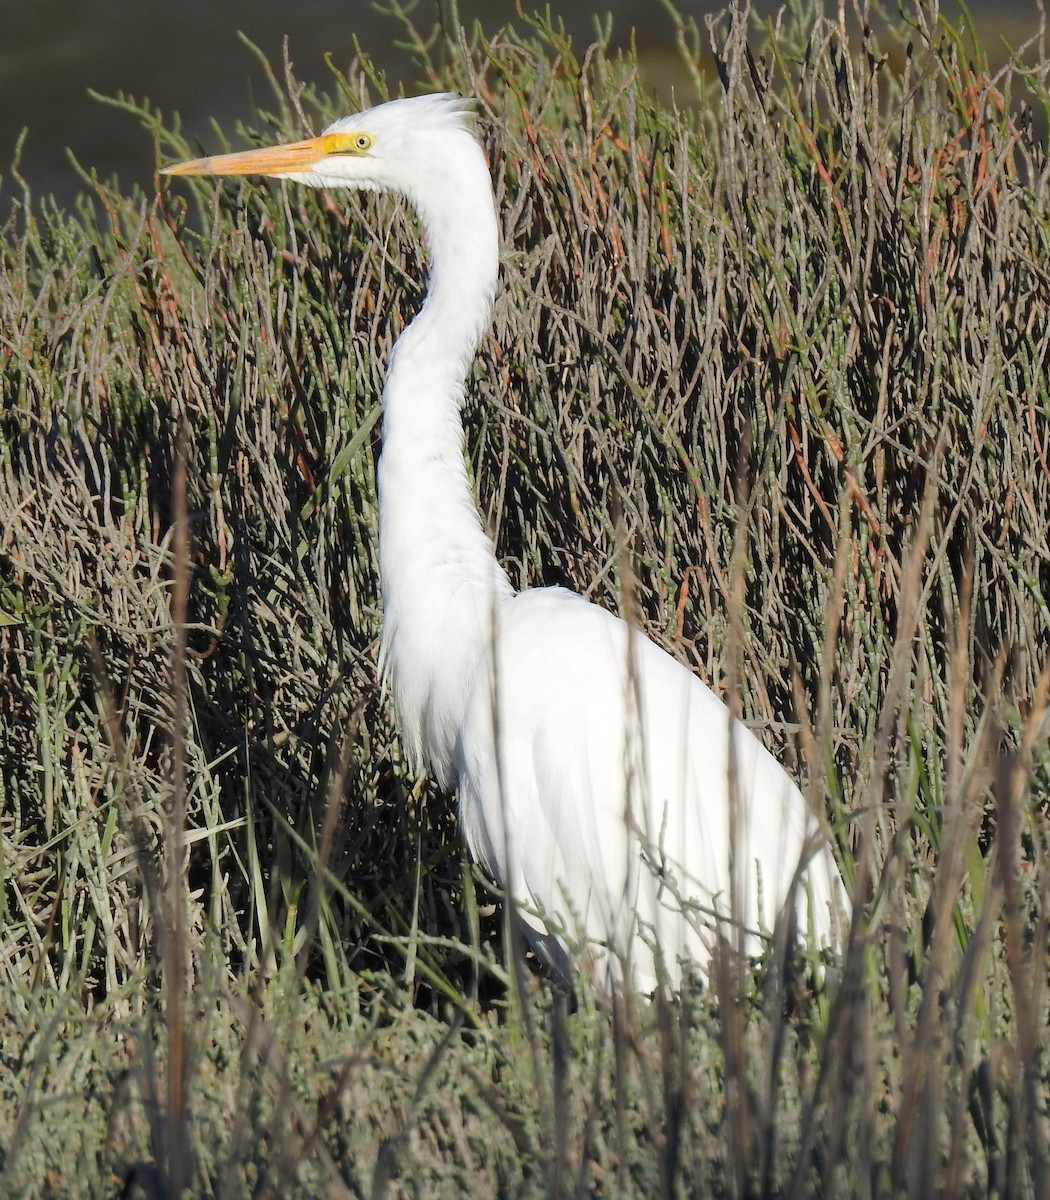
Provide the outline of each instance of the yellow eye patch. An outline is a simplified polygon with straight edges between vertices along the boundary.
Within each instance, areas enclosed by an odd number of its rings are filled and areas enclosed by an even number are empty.
[[[355,133],[333,133],[324,135],[320,140],[325,153],[331,155],[361,155],[367,152],[373,146],[375,139],[371,134],[360,132]]]

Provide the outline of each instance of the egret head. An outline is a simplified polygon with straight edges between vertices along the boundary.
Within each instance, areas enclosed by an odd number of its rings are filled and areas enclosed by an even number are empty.
[[[174,175],[244,176],[259,175],[288,179],[315,187],[348,188],[399,192],[414,199],[455,174],[455,166],[466,156],[479,157],[479,149],[472,131],[471,103],[449,92],[394,100],[332,123],[319,137],[252,150],[186,161],[164,168],[162,173]]]

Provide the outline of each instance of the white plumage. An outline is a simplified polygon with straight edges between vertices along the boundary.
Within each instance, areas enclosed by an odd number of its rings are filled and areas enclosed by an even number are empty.
[[[402,192],[420,214],[431,256],[427,300],[391,354],[384,391],[383,447],[378,468],[380,563],[384,613],[382,663],[409,758],[459,794],[463,827],[471,852],[514,898],[531,942],[548,961],[562,969],[570,948],[606,990],[628,979],[642,990],[679,985],[685,965],[706,966],[718,931],[728,933],[730,919],[744,922],[746,948],[756,950],[783,910],[797,909],[800,930],[835,946],[850,908],[830,846],[800,792],[774,758],[699,679],[621,619],[559,587],[515,593],[480,522],[465,465],[460,412],[468,370],[489,320],[497,281],[499,236],[488,169],[463,100],[446,94],[394,101],[337,122],[315,140],[180,164],[171,174],[272,174],[315,185]]]

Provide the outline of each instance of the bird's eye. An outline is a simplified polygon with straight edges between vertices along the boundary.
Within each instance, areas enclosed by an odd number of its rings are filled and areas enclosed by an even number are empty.
[[[366,152],[374,145],[375,140],[374,136],[366,132],[355,133],[331,133],[323,135],[321,140],[325,153],[336,156],[341,155],[357,156]]]

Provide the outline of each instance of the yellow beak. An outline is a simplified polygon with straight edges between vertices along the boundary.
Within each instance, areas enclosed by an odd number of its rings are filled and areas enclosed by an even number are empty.
[[[162,169],[162,174],[188,176],[241,176],[248,175],[281,176],[311,169],[318,161],[338,151],[331,144],[331,136],[321,137],[247,151],[201,158],[170,165]]]

